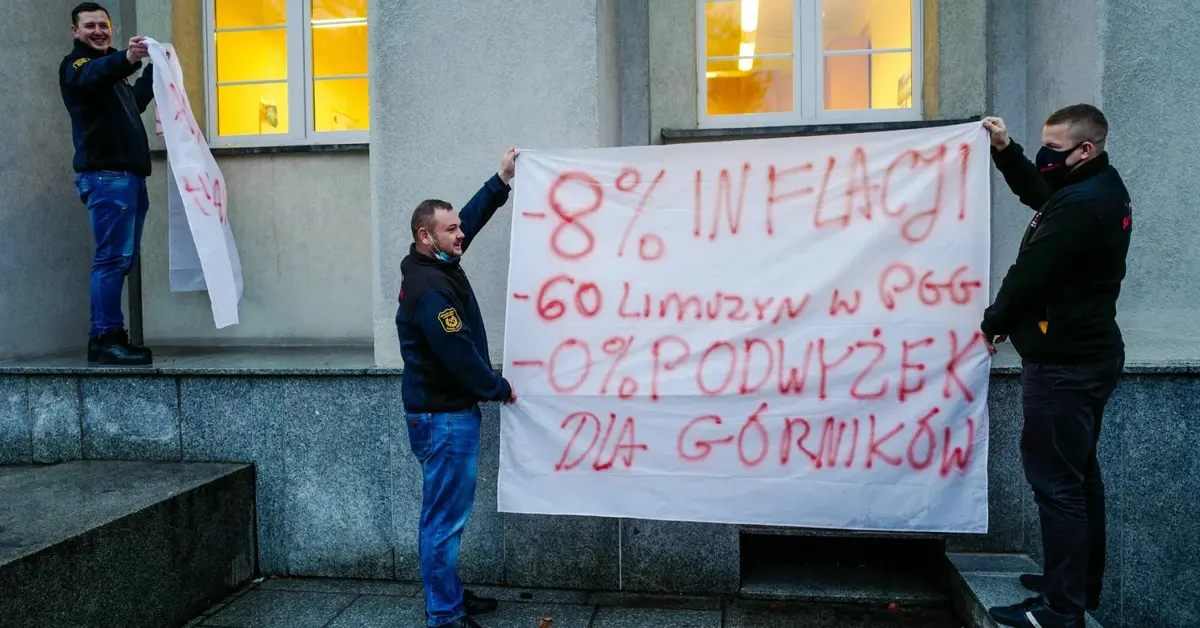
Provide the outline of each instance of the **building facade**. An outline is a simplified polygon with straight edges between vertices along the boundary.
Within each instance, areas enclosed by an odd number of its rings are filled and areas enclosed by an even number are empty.
[[[207,294],[169,291],[165,147],[158,137],[139,280],[129,294],[134,334],[153,346],[258,347],[263,363],[247,357],[219,372],[162,369],[153,376],[95,377],[70,371],[5,370],[0,379],[9,396],[2,462],[48,462],[77,456],[247,460],[259,464],[261,569],[272,574],[416,578],[415,520],[420,488],[398,424],[401,363],[393,320],[411,210],[426,197],[462,204],[493,171],[506,147],[583,148],[865,131],[1002,116],[1018,143],[1037,147],[1044,116],[1068,103],[1091,102],[1106,111],[1111,127],[1107,148],[1134,196],[1135,232],[1119,314],[1128,346],[1128,372],[1107,415],[1102,450],[1110,475],[1111,594],[1100,614],[1105,626],[1182,625],[1200,621],[1198,597],[1175,595],[1200,579],[1199,510],[1193,496],[1200,472],[1190,446],[1190,401],[1200,398],[1200,257],[1191,241],[1200,182],[1192,176],[1190,142],[1200,125],[1188,94],[1200,91],[1190,49],[1200,48],[1200,17],[1179,2],[984,0],[471,0],[110,0],[118,46],[137,33],[175,45],[192,106],[227,181],[230,218],[240,251],[246,288],[238,326],[215,330]],[[70,45],[69,14],[76,0],[46,0],[36,12],[4,0],[22,61],[1,67],[7,116],[0,118],[0,265],[0,361],[82,350],[86,341],[91,233],[72,185],[70,127],[56,84],[56,67]],[[759,532],[734,526],[503,515],[495,511],[496,408],[489,408],[479,505],[462,549],[466,579],[534,586],[577,586],[682,592],[734,591],[739,583],[739,538]],[[951,549],[1040,554],[1036,519],[1017,453],[1020,413],[1014,354],[998,355],[992,394],[991,529],[986,536],[948,539]],[[510,219],[501,213],[478,239],[463,264],[476,286],[494,358],[502,356]],[[995,175],[991,284],[997,289],[1030,216]],[[271,370],[272,347],[315,346],[365,356],[362,370]],[[58,412],[80,416],[78,432]]]

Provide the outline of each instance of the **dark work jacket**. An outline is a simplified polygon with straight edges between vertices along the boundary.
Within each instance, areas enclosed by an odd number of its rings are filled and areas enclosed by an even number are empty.
[[[402,380],[402,397],[406,412],[412,413],[461,411],[470,409],[481,401],[504,401],[512,394],[509,384],[492,370],[483,317],[459,256],[445,261],[420,253],[413,244],[401,264],[402,278],[396,322],[404,368]],[[495,174],[459,212],[464,239],[462,246],[464,254],[474,238],[509,197],[510,187]]]
[[[148,138],[140,116],[153,99],[152,66],[148,64],[146,70],[133,86],[127,78],[142,67],[142,63],[130,64],[123,51],[110,48],[108,53],[102,53],[75,39],[74,49],[61,61],[59,70],[60,92],[71,119],[74,148],[73,170],[78,173],[103,170],[129,172],[142,177],[151,176],[151,165]]]
[[[1021,202],[1037,211],[1022,238],[1017,259],[1010,268],[992,305],[986,310],[981,330],[987,334],[1008,335],[1019,354],[1028,363],[1073,364],[1123,357],[1125,348],[1120,328],[1116,321],[1116,306],[1125,273],[1132,228],[1131,197],[1106,152],[1071,171],[1060,184],[1051,188],[1015,141],[1002,151],[991,150],[997,167]]]

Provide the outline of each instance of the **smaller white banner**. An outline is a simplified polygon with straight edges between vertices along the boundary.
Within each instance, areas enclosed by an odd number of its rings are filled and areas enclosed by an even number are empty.
[[[156,133],[165,139],[168,156],[168,207],[170,278],[172,291],[208,291],[216,327],[222,328],[239,323],[238,308],[243,292],[241,265],[229,220],[225,180],[211,153],[194,117],[184,87],[183,73],[173,46],[147,38],[150,58],[154,65],[153,86],[156,110]]]

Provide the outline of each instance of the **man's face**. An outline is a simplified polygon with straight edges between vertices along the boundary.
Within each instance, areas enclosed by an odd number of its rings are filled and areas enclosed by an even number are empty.
[[[1068,155],[1065,163],[1068,168],[1073,167],[1092,153],[1094,149],[1090,142],[1080,143],[1070,132],[1070,126],[1066,124],[1058,124],[1043,127],[1043,145],[1055,151],[1071,150],[1072,152]]]
[[[107,52],[110,46],[112,38],[112,31],[108,14],[103,11],[81,12],[77,18],[76,24],[72,26],[72,31],[76,39],[101,52]]]
[[[454,257],[462,256],[462,246],[465,236],[461,229],[461,222],[456,210],[437,209],[434,215],[433,230],[427,233],[427,238],[433,242],[431,248],[435,254],[440,251]]]

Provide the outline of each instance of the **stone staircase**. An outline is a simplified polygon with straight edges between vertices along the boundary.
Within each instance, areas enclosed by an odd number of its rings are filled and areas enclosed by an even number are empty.
[[[1020,584],[1019,576],[1024,573],[1041,573],[1041,569],[1029,556],[1022,554],[963,554],[948,554],[951,595],[958,613],[971,628],[1001,628],[988,614],[987,609],[994,606],[1012,604],[1033,595]],[[1086,618],[1088,628],[1101,628],[1100,624],[1089,614]]]
[[[256,571],[255,494],[254,467],[243,464],[158,462],[76,461],[57,465],[0,466],[0,625],[8,628],[150,626],[169,628],[183,626],[189,619],[250,581]]]

